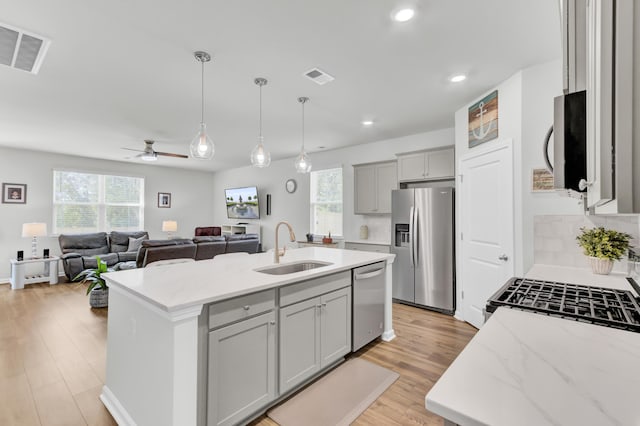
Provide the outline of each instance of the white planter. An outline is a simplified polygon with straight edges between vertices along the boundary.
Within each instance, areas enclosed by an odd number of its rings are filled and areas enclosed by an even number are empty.
[[[104,289],[97,287],[90,292],[89,297],[89,303],[92,308],[102,308],[108,306],[108,297],[109,293],[108,288]]]
[[[603,275],[608,275],[611,271],[613,267],[613,260],[594,257],[588,257],[589,263],[592,269],[593,273]]]

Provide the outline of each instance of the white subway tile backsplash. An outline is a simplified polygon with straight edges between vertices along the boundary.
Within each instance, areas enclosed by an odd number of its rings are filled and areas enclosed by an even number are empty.
[[[586,258],[577,243],[576,238],[580,232],[580,228],[585,227],[589,228],[601,226],[630,234],[632,238],[631,242],[632,246],[638,247],[640,231],[640,216],[636,215],[626,216],[595,216],[573,215],[546,215],[534,217],[534,262],[538,264],[544,264],[579,267],[588,267]],[[626,272],[625,262],[615,262],[614,271]]]

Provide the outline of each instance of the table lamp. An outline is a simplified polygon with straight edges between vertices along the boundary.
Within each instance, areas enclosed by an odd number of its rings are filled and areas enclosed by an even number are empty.
[[[172,234],[173,232],[177,232],[178,227],[177,225],[177,221],[173,221],[169,220],[170,221],[163,221],[162,224],[162,230],[163,232],[167,232],[167,238],[171,240]]]
[[[47,235],[47,227],[46,223],[24,223],[22,226],[22,237],[32,237],[31,249],[32,247],[32,258],[37,258],[37,237]]]

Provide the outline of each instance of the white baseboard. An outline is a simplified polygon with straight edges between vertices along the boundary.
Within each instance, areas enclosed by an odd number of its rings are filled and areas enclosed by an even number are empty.
[[[100,398],[103,403],[114,419],[119,426],[136,426],[135,421],[131,417],[126,410],[115,396],[109,389],[105,384],[102,389],[102,393],[100,394]]]
[[[392,340],[396,337],[395,333],[393,329],[389,330],[388,330],[382,333],[381,338],[384,341],[388,342]]]

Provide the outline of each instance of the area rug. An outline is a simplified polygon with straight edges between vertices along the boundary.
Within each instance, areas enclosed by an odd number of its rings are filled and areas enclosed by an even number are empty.
[[[343,364],[280,405],[271,410],[266,415],[282,426],[318,426],[349,425],[391,385],[397,380],[400,374],[359,358],[353,358]]]

